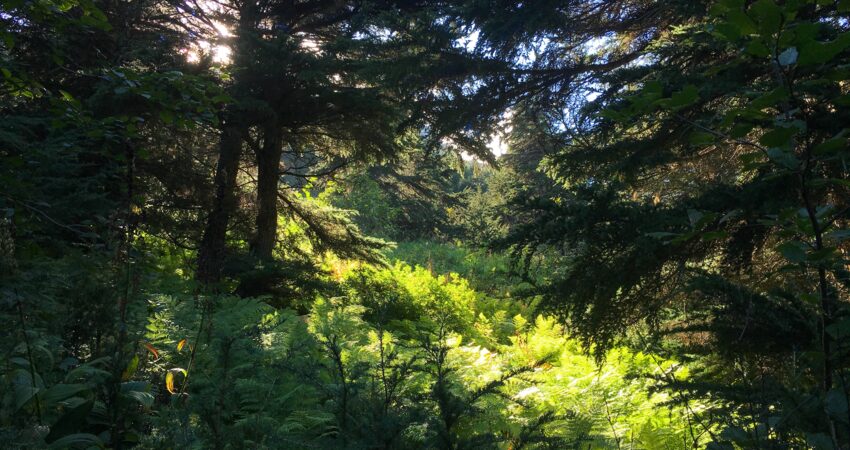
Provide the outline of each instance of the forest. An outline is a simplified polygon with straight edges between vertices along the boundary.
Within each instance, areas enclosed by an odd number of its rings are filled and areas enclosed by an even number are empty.
[[[528,449],[703,449],[850,450],[850,0],[0,0],[0,449]]]

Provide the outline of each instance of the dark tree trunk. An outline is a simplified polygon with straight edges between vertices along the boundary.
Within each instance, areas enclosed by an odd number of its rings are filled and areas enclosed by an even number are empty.
[[[253,255],[259,258],[268,260],[272,258],[272,254],[277,238],[277,216],[278,186],[280,175],[279,169],[282,153],[282,132],[280,127],[275,124],[270,124],[264,128],[264,142],[257,154],[258,175],[257,192],[258,213],[256,220],[256,233],[250,244],[250,249]]]
[[[203,284],[214,284],[221,280],[222,271],[226,252],[226,233],[231,216],[236,207],[236,196],[235,192],[238,168],[242,150],[242,139],[245,132],[241,126],[229,125],[223,129],[220,139],[220,152],[214,180],[215,188],[214,202],[208,218],[198,253],[198,265],[195,279]]]

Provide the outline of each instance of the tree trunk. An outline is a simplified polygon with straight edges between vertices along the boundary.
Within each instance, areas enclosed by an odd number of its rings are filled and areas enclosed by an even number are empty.
[[[198,264],[196,274],[196,280],[206,285],[217,283],[221,278],[226,249],[226,233],[231,216],[236,207],[236,197],[235,192],[238,168],[242,149],[242,139],[244,132],[242,126],[228,125],[223,129],[220,139],[220,152],[214,180],[215,188],[214,204],[208,217],[198,254]]]
[[[256,220],[256,233],[250,244],[251,253],[258,258],[267,260],[272,258],[272,254],[277,238],[277,218],[278,185],[280,176],[279,169],[282,153],[282,130],[277,124],[273,123],[265,127],[263,147],[257,153],[258,176],[257,191],[258,214]]]

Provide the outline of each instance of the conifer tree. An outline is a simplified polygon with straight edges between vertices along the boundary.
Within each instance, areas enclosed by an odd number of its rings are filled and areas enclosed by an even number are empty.
[[[564,192],[529,198],[511,214],[521,214],[523,221],[503,243],[529,256],[546,248],[560,255],[563,266],[538,287],[546,306],[569,320],[570,328],[600,353],[641,323],[674,338],[688,352],[709,352],[709,360],[733,362],[741,371],[710,365],[704,380],[719,384],[676,388],[731,401],[739,421],[727,421],[728,431],[714,441],[753,447],[824,441],[835,448],[847,445],[843,380],[847,377],[845,268],[846,172],[845,88],[848,35],[845,5],[839,2],[728,1],[664,5],[664,11],[638,16],[646,21],[632,22],[622,16],[641,9],[611,1],[594,7],[619,14],[617,24],[629,26],[568,47],[575,53],[562,53],[557,41],[545,44],[526,80],[547,88],[528,92],[527,109],[548,124],[537,132],[541,142],[559,142],[541,165]],[[527,32],[516,50],[548,35],[543,26]]]
[[[257,170],[257,209],[255,230],[250,241],[251,254],[262,260],[271,258],[277,232],[278,201],[280,196],[281,158],[285,149],[295,153],[316,155],[324,167],[316,165],[315,172],[326,176],[352,161],[392,157],[401,151],[397,137],[411,127],[421,127],[423,115],[414,111],[414,101],[434,84],[435,75],[417,77],[380,71],[395,65],[423,65],[434,52],[450,49],[451,40],[443,37],[441,47],[421,49],[424,38],[417,34],[437,26],[435,13],[426,5],[415,2],[335,2],[318,1],[301,3],[296,9],[276,2],[233,3],[220,19],[233,26],[233,36],[226,40],[233,50],[232,81],[228,91],[232,99],[222,114],[222,126],[215,180],[215,194],[199,250],[197,278],[206,283],[220,280],[225,257],[227,228],[236,209],[236,184],[244,147],[253,147]],[[350,234],[354,241],[327,244],[350,247],[366,243]]]

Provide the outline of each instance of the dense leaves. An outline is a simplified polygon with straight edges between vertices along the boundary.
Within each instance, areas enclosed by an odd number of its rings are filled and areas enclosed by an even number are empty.
[[[759,448],[795,447],[842,448],[848,444],[845,404],[835,409],[824,405],[844,392],[848,364],[845,343],[828,330],[837,330],[847,314],[843,230],[846,221],[844,69],[846,62],[846,6],[839,2],[718,1],[705,5],[672,5],[657,29],[646,29],[638,62],[593,75],[593,85],[571,84],[574,95],[599,92],[574,104],[568,97],[553,104],[527,103],[517,150],[540,145],[523,135],[540,136],[546,156],[540,166],[561,189],[531,197],[517,206],[524,218],[500,244],[511,247],[529,263],[554,252],[564,268],[537,284],[545,306],[565,317],[585,341],[601,353],[622,338],[643,340],[646,331],[658,330],[672,352],[694,358],[702,368],[692,383],[674,383],[673,389],[723,401],[702,417],[705,421],[724,414],[726,430],[713,438],[714,444]],[[612,58],[629,42],[625,32],[599,44],[600,52]]]
[[[847,212],[849,2],[842,0],[591,1],[181,1],[0,0],[0,406],[0,445],[4,448],[177,448],[503,449],[704,448],[847,449],[850,444],[850,326]]]

